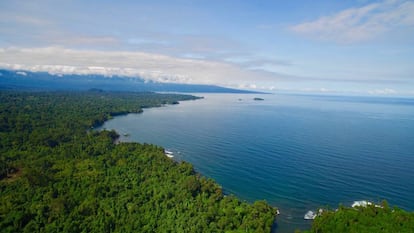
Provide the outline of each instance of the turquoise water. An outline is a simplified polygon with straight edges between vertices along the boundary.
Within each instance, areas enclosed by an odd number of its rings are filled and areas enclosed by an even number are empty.
[[[324,206],[336,207],[340,203],[349,205],[356,200],[380,201],[386,198],[391,205],[396,205],[407,210],[414,211],[414,100],[365,97],[353,97],[274,95],[198,94],[206,99],[183,102],[179,105],[145,110],[143,114],[132,114],[118,117],[105,123],[103,128],[115,129],[122,134],[129,133],[129,137],[122,137],[122,141],[134,141],[158,144],[174,152],[176,160],[184,160],[192,163],[197,171],[214,179],[221,184],[224,190],[250,202],[259,199],[266,199],[270,204],[280,208],[281,214],[278,218],[276,232],[291,232],[295,229],[307,229],[311,223],[303,220],[303,215],[309,210]],[[253,97],[262,97],[265,101],[254,101]]]

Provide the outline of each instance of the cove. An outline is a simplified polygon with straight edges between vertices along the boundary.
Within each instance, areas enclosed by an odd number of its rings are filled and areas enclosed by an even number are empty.
[[[395,98],[287,95],[227,94],[194,94],[206,98],[194,101],[184,101],[177,105],[146,109],[143,114],[131,114],[117,117],[104,123],[101,128],[114,129],[121,134],[121,141],[133,141],[160,145],[172,152],[176,161],[184,160],[193,164],[196,170],[205,176],[213,178],[223,187],[224,191],[250,202],[263,199],[280,208],[277,232],[292,232],[296,229],[308,229],[311,223],[302,219],[306,211],[325,206],[336,208],[339,203],[349,205],[356,200],[368,200],[376,202],[386,199],[389,203],[410,211],[414,210],[414,144],[414,103],[413,99]],[[264,99],[258,101],[253,98]]]

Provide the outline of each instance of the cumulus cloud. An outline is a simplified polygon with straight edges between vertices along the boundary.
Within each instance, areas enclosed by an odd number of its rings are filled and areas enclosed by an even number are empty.
[[[274,86],[280,78],[274,74],[263,72],[259,72],[243,69],[236,65],[225,63],[195,59],[186,59],[157,54],[138,52],[112,51],[82,50],[68,49],[60,47],[46,47],[44,48],[6,48],[0,49],[0,67],[9,69],[35,71],[43,71],[55,74],[100,74],[109,77],[116,75],[132,77],[140,77],[149,80],[160,82],[167,82],[197,84],[212,84],[230,87],[237,87],[242,86],[255,89],[259,86],[265,88],[271,84]]]
[[[362,7],[346,9],[334,15],[322,17],[314,21],[306,22],[293,26],[289,29],[299,34],[322,40],[333,41],[343,43],[349,43],[369,40],[392,30],[404,27],[414,27],[414,1],[387,0],[379,3],[373,3]]]

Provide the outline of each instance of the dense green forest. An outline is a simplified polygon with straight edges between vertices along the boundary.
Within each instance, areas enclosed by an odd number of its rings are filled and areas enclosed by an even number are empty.
[[[240,201],[235,197],[223,195],[221,187],[210,179],[201,176],[195,172],[191,164],[185,162],[177,163],[165,156],[163,148],[153,145],[134,143],[114,143],[119,136],[115,131],[96,131],[92,129],[115,115],[142,112],[142,108],[157,107],[167,104],[176,104],[180,101],[197,99],[193,96],[165,94],[105,92],[95,90],[86,92],[19,92],[3,91],[0,95],[0,232],[270,232],[277,210],[261,200],[251,204]],[[325,211],[314,220],[310,233],[339,232],[414,232],[414,214],[395,208],[391,208],[384,201],[380,207],[373,206],[352,208],[340,206],[338,210]]]
[[[134,143],[114,143],[119,135],[113,131],[104,131],[98,132],[92,129],[115,115],[141,112],[143,108],[161,106],[165,104],[176,104],[178,101],[196,99],[192,96],[148,93],[118,93],[95,90],[87,92],[0,92],[0,232],[269,232],[274,220],[276,210],[263,201],[258,201],[253,204],[242,202],[233,196],[223,196],[222,189],[215,182],[196,173],[191,164],[184,162],[178,163],[166,157],[162,148],[154,145]]]
[[[381,205],[369,205],[365,207],[360,206],[354,208],[341,206],[336,210],[324,211],[322,215],[316,217],[312,225],[312,229],[306,233],[320,233],[341,232],[364,233],[372,233],[376,232],[391,233],[410,233],[414,232],[414,213],[407,212],[396,207],[390,208],[387,202],[383,201]]]

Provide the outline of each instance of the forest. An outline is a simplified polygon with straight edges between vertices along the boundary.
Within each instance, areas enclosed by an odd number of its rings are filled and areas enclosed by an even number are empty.
[[[105,92],[98,90],[81,92],[28,92],[0,91],[0,232],[270,232],[275,219],[276,209],[270,206],[264,201],[257,201],[251,205],[231,195],[224,195],[221,187],[211,179],[206,178],[195,172],[191,164],[184,162],[176,162],[165,156],[163,148],[153,145],[134,143],[115,143],[119,135],[114,131],[97,131],[93,128],[100,125],[105,121],[116,115],[142,112],[144,108],[159,107],[168,104],[176,104],[180,101],[198,99],[194,96],[170,94]]]
[[[326,210],[319,216],[314,219],[311,230],[303,233],[318,233],[341,232],[370,233],[376,232],[399,233],[410,233],[414,232],[414,213],[402,210],[397,207],[390,207],[385,199],[380,205],[376,204],[371,204],[366,206],[350,207],[345,207],[340,205],[338,209],[332,210]]]
[[[221,187],[213,180],[196,173],[192,165],[186,162],[176,162],[164,155],[164,148],[154,145],[135,143],[116,143],[119,136],[115,131],[97,131],[93,129],[105,121],[117,115],[132,113],[141,113],[143,109],[194,100],[199,98],[187,95],[121,92],[106,92],[94,89],[89,91],[75,92],[40,92],[0,91],[0,232],[270,232],[275,219],[277,209],[268,205],[264,200],[251,203],[241,201],[232,195],[224,195]],[[366,207],[349,208],[340,205],[338,209],[326,210],[314,220],[309,233],[340,232],[414,232],[414,213],[404,211],[396,207],[389,207],[385,200],[380,206],[370,205]]]

